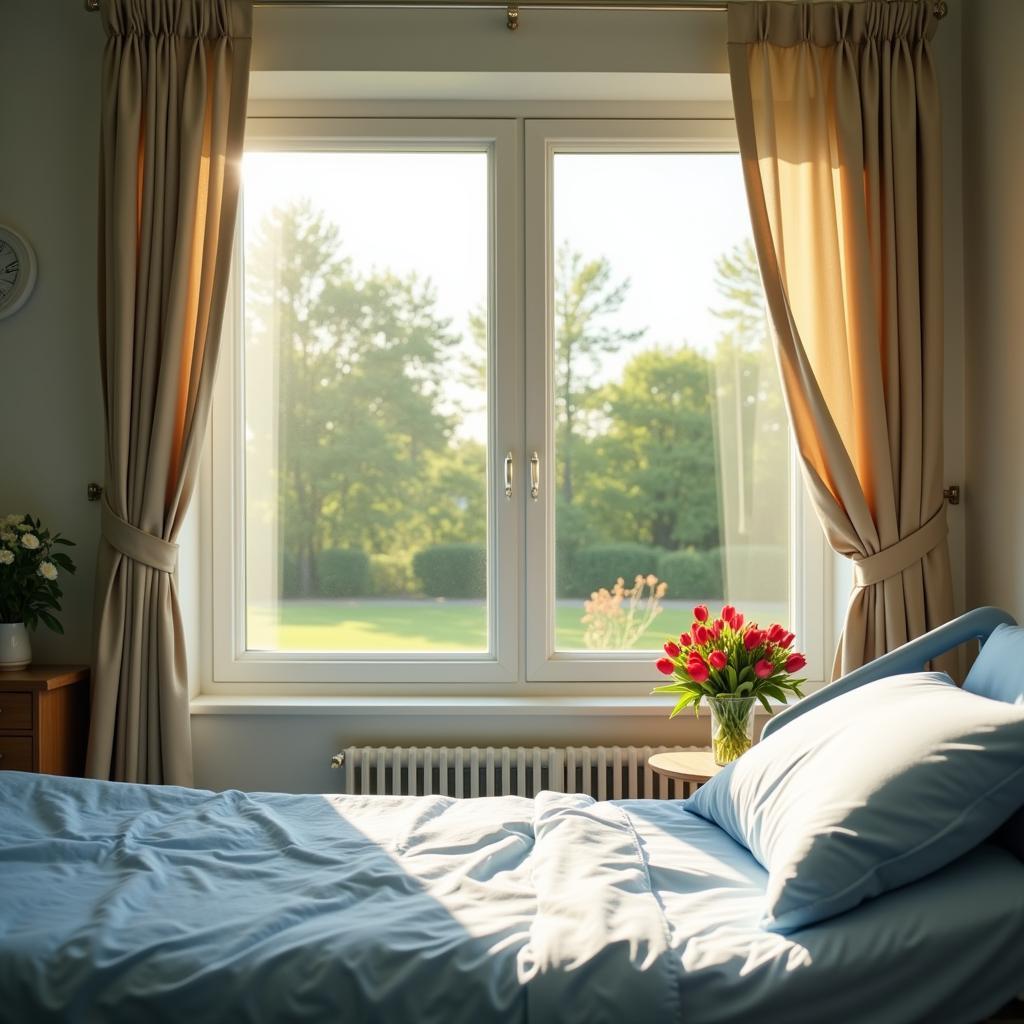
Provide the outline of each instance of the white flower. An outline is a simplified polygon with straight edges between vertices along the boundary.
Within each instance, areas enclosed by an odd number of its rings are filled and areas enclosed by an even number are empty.
[[[8,565],[13,563],[15,557],[13,552],[5,548],[0,550],[0,565]]]
[[[24,533],[21,538],[21,543],[24,548],[31,550],[39,549],[40,543],[38,537],[31,533]]]
[[[7,543],[12,543],[17,539],[17,535],[13,532],[9,530],[4,529],[0,531],[0,541]]]
[[[44,578],[51,581],[56,579],[58,575],[57,567],[51,561],[43,561],[39,566],[37,572]]]
[[[30,531],[33,527],[27,523],[19,523],[16,527],[18,531],[26,532]]]
[[[5,517],[4,522],[12,526],[14,526],[22,522],[24,518],[24,514],[12,514]]]

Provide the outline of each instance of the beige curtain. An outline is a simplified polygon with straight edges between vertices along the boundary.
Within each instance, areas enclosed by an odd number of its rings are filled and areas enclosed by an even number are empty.
[[[102,81],[99,267],[100,349],[105,418],[106,468],[97,582],[97,639],[87,771],[91,777],[190,785],[192,776],[185,641],[176,593],[177,536],[192,493],[213,384],[237,204],[250,55],[251,0],[103,0],[101,7],[107,34]]]
[[[943,350],[939,106],[930,42],[935,26],[929,2],[803,3],[767,2],[729,5],[729,61],[738,132],[754,233],[787,406],[805,477],[830,545],[854,564],[854,587],[833,672],[842,674],[948,620],[953,610],[943,491]]]

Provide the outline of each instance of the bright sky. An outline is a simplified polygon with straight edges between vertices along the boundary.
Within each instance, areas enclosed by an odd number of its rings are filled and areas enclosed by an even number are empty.
[[[715,259],[751,234],[738,154],[563,154],[555,155],[554,233],[556,245],[566,238],[574,248],[589,257],[605,256],[611,263],[615,281],[627,276],[632,281],[627,300],[617,319],[628,329],[649,328],[639,347],[673,347],[685,342],[708,352],[721,330],[721,324],[708,310],[718,302],[714,282]]]
[[[565,239],[588,258],[603,256],[611,261],[616,282],[626,276],[633,282],[617,320],[628,329],[647,328],[647,336],[630,351],[654,345],[675,346],[684,341],[708,351],[721,328],[708,309],[715,304],[714,259],[750,234],[738,156],[731,154],[562,154],[555,156],[555,246]],[[487,292],[487,157],[486,153],[398,152],[247,152],[245,159],[245,231],[251,234],[272,206],[307,196],[340,227],[345,253],[359,270],[383,269],[429,277],[436,286],[439,310],[464,332],[469,314],[482,306]],[[605,362],[607,377],[616,376],[629,351]]]

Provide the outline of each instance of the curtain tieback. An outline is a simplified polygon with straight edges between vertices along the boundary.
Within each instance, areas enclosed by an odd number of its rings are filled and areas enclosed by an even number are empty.
[[[945,540],[948,530],[946,518],[946,508],[944,503],[937,513],[921,527],[906,537],[873,555],[853,559],[854,586],[866,587],[897,575],[918,562]]]
[[[115,513],[104,497],[101,510],[101,534],[113,548],[132,560],[148,566],[160,572],[173,573],[176,569],[178,557],[178,545],[136,528]]]

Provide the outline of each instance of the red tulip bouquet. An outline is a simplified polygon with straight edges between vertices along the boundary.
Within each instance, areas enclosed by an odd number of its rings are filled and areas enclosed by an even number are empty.
[[[665,655],[656,662],[659,671],[675,679],[672,683],[656,687],[653,693],[675,693],[681,695],[670,716],[674,717],[691,704],[695,712],[705,696],[712,711],[712,744],[717,764],[725,764],[739,756],[752,745],[754,700],[758,700],[770,714],[773,710],[770,698],[787,704],[789,692],[802,697],[799,685],[806,680],[791,677],[806,665],[805,655],[791,650],[795,635],[776,623],[762,630],[756,623],[745,623],[743,614],[730,605],[724,607],[719,618],[712,621],[705,604],[694,608],[694,621],[689,631],[681,634],[678,641],[670,640],[664,644]]]

